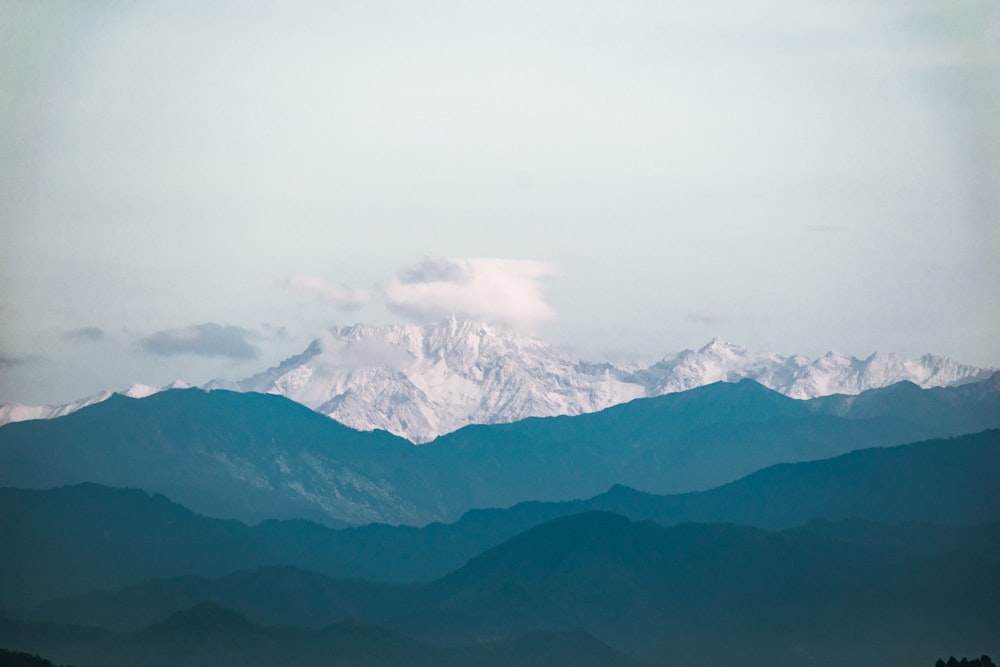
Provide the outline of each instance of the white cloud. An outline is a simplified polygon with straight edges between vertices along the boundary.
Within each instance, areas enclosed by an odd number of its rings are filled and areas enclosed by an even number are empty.
[[[488,321],[501,321],[519,327],[530,328],[555,316],[555,312],[543,297],[542,288],[544,281],[556,275],[556,268],[550,263],[536,261],[489,258],[454,258],[437,260],[426,260],[417,265],[400,270],[389,281],[385,289],[386,304],[393,310],[422,321],[434,320],[453,315]]]
[[[330,304],[340,309],[347,310],[354,310],[371,302],[371,296],[367,291],[344,286],[331,285],[319,277],[303,274],[295,274],[286,279],[284,286],[289,289],[310,293],[323,303]]]

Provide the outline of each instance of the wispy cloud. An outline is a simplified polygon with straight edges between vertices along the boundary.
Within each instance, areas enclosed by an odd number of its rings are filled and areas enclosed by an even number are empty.
[[[103,329],[94,326],[90,326],[66,331],[62,336],[69,340],[80,342],[96,342],[104,339],[108,336]]]
[[[252,332],[237,326],[206,323],[198,325],[159,331],[141,339],[138,344],[145,352],[160,356],[193,355],[211,357],[224,357],[236,360],[254,359],[259,356],[260,350],[248,342],[248,338],[253,336]]]
[[[705,309],[688,312],[686,317],[688,321],[700,324],[713,325],[727,321],[732,318],[721,312]]]
[[[344,285],[332,285],[318,277],[305,274],[295,274],[286,279],[283,286],[288,289],[308,293],[321,302],[332,305],[343,310],[354,310],[371,302],[372,298],[368,291],[348,287]]]
[[[390,309],[418,320],[435,320],[450,315],[454,315],[490,321],[501,321],[517,326],[530,327],[555,317],[555,312],[543,297],[543,283],[558,273],[555,266],[547,262],[492,258],[454,258],[450,259],[430,259],[398,271],[389,281],[384,290],[386,304]]]

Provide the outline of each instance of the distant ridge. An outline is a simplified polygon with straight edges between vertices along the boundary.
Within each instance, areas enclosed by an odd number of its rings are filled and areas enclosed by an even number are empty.
[[[334,525],[380,522],[419,525],[434,521],[452,521],[471,508],[506,507],[525,500],[555,501],[594,496],[618,482],[650,493],[677,493],[714,487],[774,464],[824,458],[867,447],[891,445],[1000,427],[1000,394],[993,380],[925,391],[907,383],[874,390],[848,403],[823,398],[806,401],[789,398],[748,379],[735,383],[715,383],[684,392],[636,400],[597,412],[574,416],[532,418],[510,424],[472,425],[419,447],[384,431],[362,432],[348,428],[286,398],[273,395],[195,389],[173,390],[134,400],[120,395],[61,418],[8,424],[0,428],[0,484],[39,488],[86,482],[138,488],[167,495],[204,514],[253,522],[268,519],[307,518]]]
[[[854,394],[906,380],[924,388],[955,385],[986,379],[995,369],[982,369],[928,354],[915,361],[898,354],[876,353],[863,360],[833,352],[814,360],[803,356],[753,352],[716,337],[700,349],[671,354],[647,368],[583,361],[506,326],[451,318],[431,325],[351,326],[327,331],[302,352],[269,369],[238,382],[212,381],[205,388],[281,394],[358,430],[384,430],[421,444],[470,424],[508,423],[535,416],[577,415],[596,411],[637,398],[658,396],[714,383],[752,379],[787,396],[803,399],[835,394]],[[27,406],[12,404],[0,406],[0,423],[61,416],[107,397],[106,393],[63,406]],[[141,386],[146,393],[159,389]]]

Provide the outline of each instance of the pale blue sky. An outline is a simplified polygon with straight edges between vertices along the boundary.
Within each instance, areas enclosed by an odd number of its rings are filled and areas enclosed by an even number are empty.
[[[298,351],[325,326],[434,318],[446,312],[508,320],[588,359],[651,360],[720,335],[752,349],[819,355],[831,348],[864,357],[877,350],[948,355],[966,363],[1000,365],[1000,11],[993,0],[708,1],[692,2],[8,2],[0,10],[0,401],[60,402],[128,384],[244,377]]]

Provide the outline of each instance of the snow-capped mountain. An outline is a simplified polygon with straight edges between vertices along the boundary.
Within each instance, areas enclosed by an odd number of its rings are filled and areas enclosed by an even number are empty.
[[[899,354],[878,352],[863,360],[831,351],[815,360],[799,355],[785,357],[774,353],[756,353],[717,338],[697,351],[688,350],[668,356],[650,367],[631,374],[629,380],[642,384],[650,396],[682,391],[718,381],[734,382],[747,377],[793,398],[804,399],[834,394],[854,394],[903,381],[910,381],[922,387],[951,386],[986,378],[995,370],[963,365],[947,358],[926,354],[918,360],[911,360]]]
[[[469,424],[511,422],[534,416],[572,415],[596,411],[634,399],[682,391],[718,381],[734,382],[747,377],[791,397],[803,399],[839,393],[854,394],[906,380],[923,387],[957,385],[985,378],[995,371],[956,363],[950,359],[926,355],[915,361],[893,353],[877,353],[863,360],[831,351],[818,359],[753,352],[717,338],[698,350],[683,350],[644,368],[585,362],[505,326],[453,319],[430,325],[354,326],[327,331],[303,352],[263,372],[238,382],[214,381],[204,387],[281,394],[359,430],[382,429],[421,444]],[[107,392],[66,406],[0,405],[0,423],[60,416],[109,397]],[[136,398],[161,389],[137,384],[123,393]]]
[[[358,430],[382,429],[421,443],[469,424],[510,422],[533,416],[570,415],[591,412],[646,395],[644,387],[623,379],[624,371],[609,364],[590,364],[560,353],[537,338],[524,336],[503,325],[476,323],[453,318],[435,325],[395,325],[376,327],[358,325],[328,332],[304,352],[267,371],[237,383],[214,382],[209,387],[282,394]]]
[[[18,403],[11,403],[0,405],[0,425],[12,422],[54,418],[66,415],[88,406],[105,401],[117,392],[105,391],[100,393],[68,404],[31,406]],[[117,393],[133,398],[143,398],[167,389],[188,388],[192,386],[185,382],[178,380],[166,386],[158,387],[142,384],[134,384],[127,389]]]
[[[27,405],[19,403],[9,403],[0,405],[0,424],[40,419],[47,419],[59,417],[76,411],[82,408],[105,400],[111,396],[112,392],[106,391],[68,404],[58,405]]]
[[[667,357],[648,368],[635,369],[584,362],[504,326],[450,319],[435,325],[354,326],[328,332],[305,351],[264,372],[237,383],[215,382],[209,387],[282,394],[359,430],[383,429],[421,444],[468,424],[513,422],[531,416],[569,415],[597,411],[632,399],[686,390],[714,382],[749,378],[796,399],[839,393],[852,394],[906,380],[924,387],[953,385],[984,378],[993,372],[928,355],[916,361],[894,354],[877,353],[863,360],[831,352],[814,361],[804,356],[787,357],[771,353],[755,353],[717,338],[698,350],[687,350]]]

